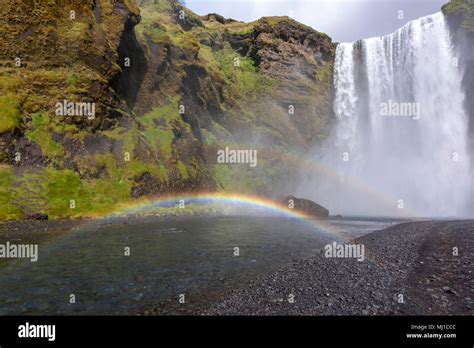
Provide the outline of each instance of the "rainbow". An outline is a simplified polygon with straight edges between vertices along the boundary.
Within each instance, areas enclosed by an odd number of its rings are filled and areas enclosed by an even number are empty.
[[[362,178],[349,175],[343,175],[334,168],[329,165],[325,164],[314,159],[308,159],[306,156],[294,151],[288,152],[277,152],[280,157],[285,161],[288,161],[295,164],[295,166],[320,175],[330,182],[340,180],[344,177],[346,185],[352,189],[372,199],[380,204],[380,206],[385,207],[389,210],[394,210],[398,197],[394,197],[388,193],[376,190]],[[425,218],[423,213],[411,208],[405,207],[403,217]],[[226,146],[237,148],[243,148],[249,144],[234,143],[216,144],[212,145],[222,148]],[[263,152],[267,151],[271,152],[275,152],[274,149],[263,147],[258,148],[258,150]]]
[[[185,205],[190,204],[207,204],[218,203],[232,207],[236,206],[257,209],[271,213],[277,216],[297,219],[311,225],[316,231],[331,235],[334,238],[341,240],[347,239],[337,227],[322,219],[318,219],[298,211],[294,210],[288,208],[280,202],[257,196],[236,193],[214,192],[207,193],[177,194],[157,197],[139,201],[134,201],[121,205],[112,213],[104,217],[109,218],[131,215],[146,211],[151,211],[155,208],[172,207],[177,206],[180,202],[184,201]]]

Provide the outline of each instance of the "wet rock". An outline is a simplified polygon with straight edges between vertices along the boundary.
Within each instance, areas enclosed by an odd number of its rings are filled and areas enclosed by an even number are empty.
[[[46,214],[42,213],[35,213],[27,216],[27,219],[32,220],[48,220],[49,218],[50,217]]]
[[[298,198],[294,196],[290,195],[285,197],[281,199],[282,203],[290,208],[308,215],[316,217],[325,217],[325,218],[329,216],[329,210],[313,201],[306,199]]]

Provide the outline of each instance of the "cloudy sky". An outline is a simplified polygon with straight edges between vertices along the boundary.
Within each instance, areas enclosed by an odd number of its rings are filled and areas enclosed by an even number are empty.
[[[195,12],[201,15],[213,12],[221,14],[225,17],[245,21],[253,21],[263,16],[286,15],[329,35],[337,42],[351,42],[359,39],[389,34],[411,20],[440,11],[441,5],[449,0],[185,0],[186,5]],[[399,19],[400,11],[403,11],[403,19]]]

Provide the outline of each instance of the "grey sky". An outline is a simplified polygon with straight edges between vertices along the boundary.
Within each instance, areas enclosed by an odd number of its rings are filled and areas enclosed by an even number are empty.
[[[411,20],[440,11],[441,6],[449,0],[186,0],[186,5],[195,12],[202,15],[212,12],[218,13],[226,17],[248,22],[255,20],[263,16],[288,15],[301,22],[329,35],[337,42],[351,42],[359,39],[389,34]],[[399,11],[403,11],[403,19],[399,19]]]

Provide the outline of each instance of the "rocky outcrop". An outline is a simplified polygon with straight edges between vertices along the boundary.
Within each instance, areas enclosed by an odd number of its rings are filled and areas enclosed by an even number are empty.
[[[325,218],[329,216],[329,210],[318,204],[312,201],[307,199],[297,198],[291,195],[285,197],[281,199],[281,202],[290,209],[294,209],[294,210],[305,214],[314,217],[321,218]]]
[[[269,126],[274,126],[287,140],[292,146],[298,145],[302,151],[321,141],[328,132],[328,128],[332,114],[332,87],[333,65],[335,54],[335,45],[327,35],[318,32],[287,17],[268,17],[259,20],[251,24],[251,30],[245,34],[224,32],[224,37],[237,52],[252,59],[262,74],[269,77],[276,82],[269,99],[263,102],[269,109],[277,107],[282,115],[285,115],[292,126],[283,131],[280,125],[275,120],[269,122]],[[282,138],[276,136],[271,142],[284,142]]]

